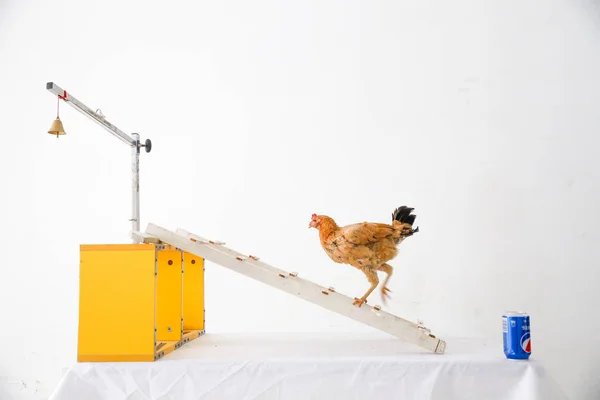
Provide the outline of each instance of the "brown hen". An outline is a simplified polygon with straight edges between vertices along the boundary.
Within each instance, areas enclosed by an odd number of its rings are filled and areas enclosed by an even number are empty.
[[[366,302],[367,298],[377,286],[379,282],[377,271],[384,271],[387,275],[382,287],[381,292],[384,305],[390,291],[386,286],[394,270],[387,262],[395,258],[398,253],[397,246],[406,238],[419,231],[412,228],[416,215],[410,213],[415,209],[402,205],[393,211],[391,225],[383,223],[363,222],[340,227],[330,216],[313,214],[309,227],[318,229],[320,242],[327,255],[336,263],[348,264],[362,271],[367,277],[371,285],[367,291],[360,299],[356,298],[353,303],[359,307]]]

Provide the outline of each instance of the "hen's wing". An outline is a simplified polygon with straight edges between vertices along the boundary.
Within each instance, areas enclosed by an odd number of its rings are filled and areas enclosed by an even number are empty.
[[[397,252],[395,241],[392,236],[398,232],[392,226],[380,223],[370,223],[364,222],[345,226],[339,228],[335,235],[329,238],[325,245],[325,249],[333,260],[339,263],[346,263],[359,268],[370,265],[378,265],[389,260],[395,256]]]
[[[382,223],[372,223],[364,222],[362,223],[352,224],[341,228],[338,236],[342,235],[347,242],[356,245],[368,245],[384,238],[393,236],[396,230],[390,225]]]

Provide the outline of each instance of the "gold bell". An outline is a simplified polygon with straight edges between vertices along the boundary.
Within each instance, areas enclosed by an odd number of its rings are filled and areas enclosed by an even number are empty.
[[[52,123],[52,124],[48,132],[50,134],[56,135],[57,137],[60,135],[65,135],[66,133],[64,130],[63,125],[59,117],[57,117]]]

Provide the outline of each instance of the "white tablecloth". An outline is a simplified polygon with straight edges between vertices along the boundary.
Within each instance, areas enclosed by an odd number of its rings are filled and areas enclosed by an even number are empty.
[[[65,375],[49,400],[109,400],[262,399],[379,399],[444,400],[460,399],[495,400],[563,400],[567,399],[540,363],[533,358],[528,361],[507,360],[502,353],[501,342],[491,345],[473,340],[447,339],[447,350],[445,355],[430,354],[416,347],[389,336],[376,333],[371,335],[283,334],[228,335],[208,334],[189,343],[155,363],[76,363]]]

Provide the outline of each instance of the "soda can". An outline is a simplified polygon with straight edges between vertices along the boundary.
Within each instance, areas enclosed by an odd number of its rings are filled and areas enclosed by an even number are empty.
[[[524,312],[511,311],[503,313],[503,336],[504,354],[508,359],[523,360],[529,359],[531,352],[530,316]]]

